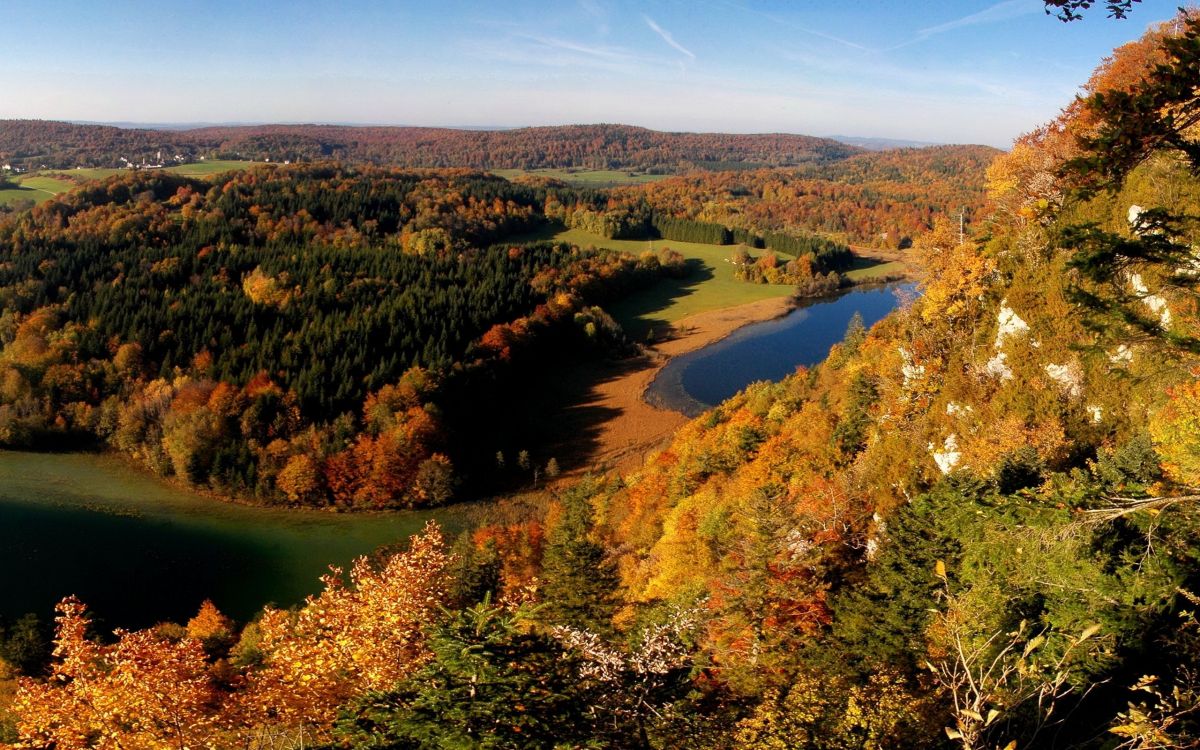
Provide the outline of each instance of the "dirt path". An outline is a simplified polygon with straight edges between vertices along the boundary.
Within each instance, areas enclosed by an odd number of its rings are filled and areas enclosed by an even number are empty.
[[[650,405],[643,400],[643,393],[670,358],[704,347],[723,338],[744,325],[772,319],[788,313],[794,303],[788,298],[775,298],[702,313],[678,321],[673,327],[671,336],[655,344],[645,356],[616,365],[593,388],[586,406],[613,415],[595,427],[595,449],[586,464],[593,470],[627,472],[635,469],[677,429],[689,419],[682,414]]]

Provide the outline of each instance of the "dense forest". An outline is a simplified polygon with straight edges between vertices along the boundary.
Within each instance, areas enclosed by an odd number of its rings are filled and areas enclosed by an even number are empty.
[[[128,174],[85,187],[0,225],[0,343],[0,444],[21,446],[74,437],[96,437],[189,484],[267,501],[355,507],[415,506],[442,503],[453,489],[452,460],[473,449],[491,459],[502,444],[477,444],[461,436],[487,437],[488,413],[462,414],[475,425],[468,430],[455,419],[466,403],[483,403],[504,385],[503,373],[525,360],[547,363],[535,350],[581,346],[611,351],[625,345],[618,326],[595,305],[683,269],[682,259],[668,250],[640,257],[546,243],[508,246],[492,243],[544,221],[537,192],[494,177],[464,172],[422,173],[330,167],[265,167],[205,182],[154,172]]]
[[[645,205],[655,211],[675,217],[744,229],[785,231],[799,228],[874,247],[906,248],[916,236],[928,231],[937,215],[963,213],[965,221],[974,223],[981,218],[985,197],[983,178],[986,167],[1001,152],[984,146],[941,146],[860,154],[839,162],[788,169],[763,169],[743,171],[700,172],[643,185],[613,190],[611,204],[614,209]]]
[[[0,121],[0,162],[23,168],[123,167],[126,163],[143,164],[216,158],[283,161],[335,160],[406,167],[541,168],[635,169],[670,173],[691,168],[736,168],[834,162],[859,153],[863,150],[824,138],[785,134],[669,133],[622,125],[578,125],[489,131],[414,127],[367,127],[316,125],[266,125],[204,128],[178,131],[132,129],[48,121]]]

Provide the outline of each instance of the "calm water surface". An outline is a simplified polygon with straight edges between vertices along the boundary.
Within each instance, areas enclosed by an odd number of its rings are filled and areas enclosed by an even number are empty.
[[[911,283],[851,291],[836,298],[811,302],[778,319],[743,327],[719,342],[676,358],[667,364],[647,389],[646,398],[649,402],[695,416],[737,393],[754,381],[782,379],[800,366],[811,366],[825,359],[831,346],[841,341],[855,311],[861,314],[867,328],[879,321],[899,305],[898,292],[909,293],[915,288]]]
[[[171,487],[111,457],[91,454],[43,454],[0,451],[0,615],[14,616],[31,611],[48,620],[55,602],[69,594],[80,595],[106,626],[140,627],[164,620],[179,621],[191,616],[204,598],[211,598],[224,612],[244,621],[268,601],[290,606],[320,589],[318,579],[331,563],[342,565],[381,546],[401,542],[424,525],[433,512],[352,515],[252,508],[227,504]],[[441,511],[439,519],[450,533],[461,526],[464,511]]]

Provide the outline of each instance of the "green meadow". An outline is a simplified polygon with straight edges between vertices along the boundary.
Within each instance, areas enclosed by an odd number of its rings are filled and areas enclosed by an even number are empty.
[[[208,160],[199,162],[176,165],[162,168],[166,171],[186,176],[207,176],[246,168],[252,166],[256,162],[235,160]],[[85,180],[106,178],[110,176],[128,171],[124,169],[110,168],[79,168],[71,170],[54,170],[43,173],[49,175],[62,175]]]
[[[15,186],[0,188],[0,205],[8,206],[27,200],[40,203],[74,187],[74,183],[69,180],[48,175],[37,174],[15,179]]]
[[[682,279],[664,279],[653,286],[613,303],[608,310],[631,336],[638,338],[689,316],[708,311],[727,308],[761,300],[791,296],[795,291],[794,286],[747,283],[734,278],[734,267],[729,259],[737,246],[708,244],[668,240],[630,240],[610,239],[582,230],[549,226],[540,231],[517,239],[521,241],[554,240],[585,247],[590,246],[637,253],[666,247],[682,253],[688,261],[689,273]],[[860,283],[905,273],[908,267],[901,261],[882,262],[871,258],[857,257],[853,268],[845,274],[852,282]],[[793,257],[786,253],[775,251],[784,261]]]
[[[14,187],[0,188],[0,205],[7,206],[27,200],[40,203],[77,186],[80,181],[103,179],[128,170],[112,168],[81,168],[70,170],[49,170],[16,178]],[[165,171],[192,177],[203,177],[251,167],[255,162],[230,160],[209,160],[200,162],[167,167]]]
[[[540,233],[523,237],[521,241],[550,240],[566,242],[583,247],[591,246],[638,253],[667,247],[683,254],[688,261],[689,275],[680,279],[664,279],[651,287],[622,299],[610,306],[608,310],[631,336],[643,339],[651,329],[657,329],[695,314],[766,299],[787,297],[795,293],[792,286],[747,283],[734,278],[734,268],[729,259],[737,245],[717,245],[667,240],[623,240],[609,239],[578,229],[555,229],[550,227]]]
[[[868,282],[877,279],[897,276],[908,273],[909,269],[906,263],[902,261],[882,261],[871,258],[856,257],[853,267],[842,275],[855,283]]]

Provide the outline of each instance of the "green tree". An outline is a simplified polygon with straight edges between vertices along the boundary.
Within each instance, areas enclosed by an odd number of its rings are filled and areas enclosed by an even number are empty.
[[[452,548],[453,562],[450,569],[451,587],[451,598],[456,606],[471,606],[495,596],[501,591],[503,566],[494,541],[489,539],[482,547],[476,545],[468,532],[464,532],[456,540]]]
[[[431,628],[429,646],[433,657],[423,669],[388,693],[369,694],[351,703],[335,727],[341,748],[541,748],[576,747],[585,744],[590,735],[582,701],[573,695],[577,679],[574,661],[556,640],[527,629],[528,610],[509,611],[487,601],[453,614]]]
[[[559,498],[562,508],[561,520],[550,532],[543,560],[543,577],[542,598],[544,602],[543,616],[552,622],[598,632],[611,631],[611,620],[616,608],[617,569],[603,547],[592,539],[594,510],[589,499],[594,487],[592,482],[588,481],[572,487]]]
[[[1199,282],[1192,269],[1197,257],[1190,238],[1197,225],[1195,217],[1178,215],[1173,205],[1152,207],[1130,214],[1130,231],[1119,233],[1104,230],[1092,222],[1063,228],[1058,243],[1072,253],[1069,266],[1079,275],[1072,292],[1075,301],[1090,312],[1091,327],[1116,338],[1141,342],[1162,342],[1175,351],[1200,352],[1200,338],[1176,330],[1166,305],[1181,298],[1195,305]],[[1134,87],[1096,93],[1084,101],[1087,112],[1096,119],[1096,128],[1080,139],[1084,154],[1066,163],[1063,172],[1073,185],[1075,202],[1086,202],[1101,193],[1116,195],[1136,168],[1156,155],[1166,155],[1187,166],[1192,178],[1200,176],[1200,144],[1195,127],[1200,123],[1200,101],[1195,84],[1200,78],[1200,17],[1185,12],[1180,16],[1181,33],[1162,40],[1166,63],[1160,64]]]
[[[50,655],[49,642],[41,622],[35,614],[30,613],[19,618],[10,624],[0,623],[0,661],[23,675],[35,675],[42,671]]]

